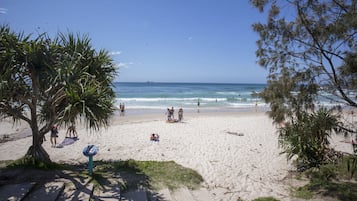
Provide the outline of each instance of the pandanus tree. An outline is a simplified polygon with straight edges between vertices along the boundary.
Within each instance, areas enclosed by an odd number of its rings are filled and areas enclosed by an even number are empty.
[[[259,35],[256,54],[258,58],[258,63],[263,67],[268,69],[268,85],[261,95],[264,100],[269,103],[271,108],[270,117],[278,124],[285,122],[285,128],[279,130],[281,142],[289,156],[296,155],[310,166],[318,166],[323,163],[326,152],[327,138],[333,130],[356,133],[356,125],[348,125],[337,115],[341,108],[348,107],[353,109],[357,108],[357,98],[354,94],[357,90],[357,61],[357,0],[351,0],[285,0],[281,1],[277,0],[251,0],[252,4],[262,12],[267,11],[267,23],[254,23],[253,28]],[[323,108],[319,102],[323,96],[335,107]]]
[[[108,125],[110,117],[113,113],[115,96],[112,86],[113,79],[116,75],[116,68],[108,52],[104,50],[96,51],[91,45],[90,39],[85,35],[59,34],[52,40],[45,33],[34,38],[30,35],[26,36],[22,33],[16,33],[11,31],[9,25],[0,26],[0,119],[12,118],[14,122],[21,120],[25,122],[30,126],[32,133],[32,144],[25,155],[40,161],[50,162],[50,158],[42,145],[45,134],[49,132],[53,125],[57,124],[67,126],[74,123],[78,119],[85,123],[87,128],[95,130]]]

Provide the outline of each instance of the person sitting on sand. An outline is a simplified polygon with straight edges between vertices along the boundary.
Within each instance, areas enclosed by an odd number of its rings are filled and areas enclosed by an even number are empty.
[[[159,141],[159,135],[154,133],[152,135],[151,133],[150,141],[157,142]]]
[[[158,142],[159,142],[159,135],[157,134],[155,134],[155,141]]]

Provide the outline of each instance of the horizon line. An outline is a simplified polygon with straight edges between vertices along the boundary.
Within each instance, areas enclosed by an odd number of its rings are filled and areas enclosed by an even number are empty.
[[[167,83],[174,84],[254,84],[265,85],[268,83],[255,83],[239,82],[233,83],[235,82],[176,82],[158,81],[115,81],[112,83],[151,83],[155,84],[156,83],[163,84]]]

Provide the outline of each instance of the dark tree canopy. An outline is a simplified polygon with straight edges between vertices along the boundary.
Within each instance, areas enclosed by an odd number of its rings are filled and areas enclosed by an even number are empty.
[[[258,58],[258,63],[269,71],[267,88],[261,93],[261,97],[270,104],[271,110],[270,115],[276,123],[287,122],[288,129],[300,129],[306,125],[307,121],[333,119],[338,122],[339,117],[336,112],[345,107],[356,108],[357,76],[357,0],[280,0],[251,0],[251,3],[261,11],[267,13],[267,23],[255,23],[252,28],[259,34],[258,47],[256,54]],[[334,129],[347,129],[341,123],[331,123],[332,128],[320,127],[322,135],[326,135]],[[325,94],[329,94],[324,98],[328,98],[335,107],[330,107],[327,113],[323,106],[319,105],[319,99]],[[292,139],[285,138],[285,150],[293,150],[291,146],[301,146],[302,141],[291,143]],[[289,133],[302,136],[303,131]],[[280,131],[281,137],[286,137],[286,132]],[[313,143],[329,144],[321,141],[317,141]],[[326,115],[323,119],[321,114]],[[309,116],[313,114],[316,118]],[[304,138],[313,137],[309,135]],[[320,140],[325,139],[320,136]],[[325,149],[325,145],[320,148]]]
[[[108,52],[104,50],[97,51],[91,46],[90,39],[85,35],[59,34],[55,39],[50,39],[45,33],[34,38],[30,35],[26,36],[22,33],[16,33],[11,31],[9,26],[0,26],[0,115],[1,119],[11,117],[14,121],[22,120],[28,123],[32,129],[33,143],[26,155],[49,162],[49,157],[41,145],[45,134],[49,131],[54,124],[72,125],[78,117],[91,129],[98,129],[102,126],[107,126],[114,109],[114,101],[115,95],[111,85],[116,73],[116,68]]]

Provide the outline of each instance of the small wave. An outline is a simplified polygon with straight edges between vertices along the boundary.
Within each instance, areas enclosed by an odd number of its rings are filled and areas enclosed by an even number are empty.
[[[197,102],[198,100],[201,102],[211,102],[226,101],[226,98],[213,98],[215,97],[209,98],[201,98],[197,97],[191,98],[184,98],[175,97],[171,98],[116,98],[117,101],[122,102],[161,102],[176,101],[180,101]]]
[[[160,98],[154,97],[156,98],[117,98],[118,101],[125,102],[156,102],[173,101],[184,101],[197,100],[197,98]]]
[[[238,96],[242,94],[240,92],[230,91],[223,91],[221,92],[216,92],[216,94],[221,95],[228,96],[226,95],[231,96]]]
[[[161,106],[156,106],[140,105],[130,105],[128,106],[127,107],[127,108],[132,109],[141,109],[156,110],[160,110],[167,111],[165,110],[169,107]]]

